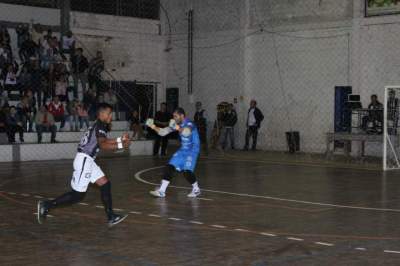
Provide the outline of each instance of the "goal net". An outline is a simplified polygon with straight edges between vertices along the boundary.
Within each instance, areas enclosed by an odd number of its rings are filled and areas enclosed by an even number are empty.
[[[383,154],[383,170],[391,170],[400,169],[400,132],[399,128],[400,92],[400,85],[398,86],[385,86],[384,109],[384,115],[383,119],[384,121],[383,125],[384,129]]]

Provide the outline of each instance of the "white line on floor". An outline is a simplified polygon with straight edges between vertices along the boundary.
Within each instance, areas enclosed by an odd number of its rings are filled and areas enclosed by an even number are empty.
[[[55,216],[48,214],[47,213],[47,217],[54,218]],[[37,215],[37,211],[36,213],[33,213],[33,215]]]
[[[291,237],[287,237],[288,240],[299,241],[304,241],[304,239]]]
[[[94,206],[97,208],[99,208],[103,209],[105,207],[98,205]]]
[[[355,250],[364,251],[366,251],[366,248],[357,247],[359,248],[355,248]]]
[[[211,227],[218,228],[226,228],[226,226],[220,225],[210,225]]]
[[[148,216],[152,217],[161,218],[161,216],[160,215],[152,214],[148,214]]]
[[[30,197],[30,194],[26,194],[24,193],[22,194],[21,195],[21,196],[28,197]]]
[[[115,208],[112,210],[123,212],[125,210],[123,209]]]
[[[180,221],[183,219],[172,217],[171,217],[167,219],[175,221]]]
[[[79,205],[88,206],[90,204],[86,203],[80,202],[82,203],[78,203]]]
[[[143,213],[141,212],[131,211],[128,213],[134,214],[138,214],[139,215]]]
[[[388,250],[384,250],[385,253],[391,253],[396,254],[400,254],[400,251]]]
[[[44,198],[42,196],[36,195],[35,194],[34,198],[40,199]]]
[[[277,235],[269,233],[262,232],[261,234],[260,232],[260,235],[274,237],[278,236]]]
[[[365,210],[371,211],[394,212],[400,212],[400,209],[380,208],[366,207],[360,206],[342,205],[326,203],[316,202],[301,200],[291,199],[276,197],[269,196],[255,195],[243,193],[236,193],[224,191],[213,190],[205,189],[201,189],[203,191],[220,194],[236,196],[243,197],[258,198],[279,201],[296,203],[309,205],[322,206],[338,208],[350,209]],[[160,184],[153,183],[145,180],[140,176],[144,173],[154,170],[159,169],[165,166],[157,166],[159,167],[154,167],[142,170],[134,174],[134,178],[138,181],[149,185],[156,186]],[[175,186],[171,186],[169,187],[180,189],[190,190],[191,188],[187,187]]]
[[[196,199],[208,201],[213,201],[213,199],[203,198],[196,197],[198,198]]]
[[[329,246],[334,246],[334,244],[325,242],[313,242],[318,245]]]
[[[234,230],[234,231],[243,232],[250,232],[250,231],[246,229],[237,228],[235,229]]]
[[[205,224],[203,222],[195,221],[189,221],[189,223],[201,225]]]

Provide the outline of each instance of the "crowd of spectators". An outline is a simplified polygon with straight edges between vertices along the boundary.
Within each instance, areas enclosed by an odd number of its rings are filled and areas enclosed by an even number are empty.
[[[95,119],[97,103],[106,102],[116,107],[118,101],[116,96],[112,90],[106,88],[101,80],[101,74],[104,70],[104,61],[102,52],[98,51],[93,59],[88,60],[82,48],[76,47],[76,41],[71,31],[60,39],[49,29],[44,31],[40,26],[32,25],[20,25],[15,29],[17,36],[17,43],[12,45],[9,30],[0,26],[0,132],[7,133],[9,143],[14,143],[16,133],[18,133],[20,142],[24,141],[23,133],[36,131],[38,135],[38,143],[42,141],[42,132],[51,132],[51,141],[56,143],[56,132],[68,130],[73,131],[81,131],[89,127],[89,121]],[[13,54],[13,48],[19,52]]]

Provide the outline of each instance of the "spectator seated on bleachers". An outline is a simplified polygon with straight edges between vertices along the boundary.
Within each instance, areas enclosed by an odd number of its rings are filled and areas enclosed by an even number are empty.
[[[69,121],[71,131],[79,131],[80,127],[79,126],[79,119],[78,110],[79,100],[77,99],[75,99],[72,101],[67,102],[66,110],[68,114],[68,123]]]
[[[89,119],[88,108],[84,103],[80,102],[79,102],[77,104],[77,111],[79,119],[80,129],[80,131],[84,131],[83,126],[83,124],[85,124],[87,130],[89,127]]]
[[[65,54],[73,55],[73,54],[75,47],[75,39],[71,31],[68,31],[66,35],[62,37],[62,52]]]
[[[20,47],[19,54],[20,58],[22,62],[29,62],[30,58],[35,57],[33,58],[37,58],[39,55],[39,46],[33,41],[31,36],[29,36],[28,39],[25,40]]]
[[[51,143],[56,143],[56,133],[57,129],[56,127],[54,118],[52,114],[48,112],[45,106],[41,106],[39,111],[37,113],[35,119],[36,129],[38,137],[38,143],[42,143],[42,133],[45,132],[51,132]]]
[[[64,106],[62,102],[60,101],[58,96],[54,96],[53,99],[54,100],[50,102],[48,106],[48,112],[51,113],[54,118],[55,122],[59,122],[61,123],[60,127],[60,131],[63,131],[64,129],[66,118]]]
[[[19,135],[20,142],[24,142],[24,138],[23,136],[24,132],[23,125],[23,120],[21,116],[18,112],[15,106],[11,106],[9,110],[9,112],[6,117],[7,132],[8,138],[9,143],[15,143],[15,135],[18,131]]]
[[[17,87],[17,77],[16,70],[13,65],[8,65],[6,71],[3,71],[4,75],[3,76],[4,88],[7,92],[9,96],[11,92],[15,91],[19,91],[19,89]]]
[[[32,132],[35,113],[36,113],[36,107],[35,109],[36,103],[36,99],[34,98],[31,90],[27,90],[24,94],[20,103],[18,106],[19,112],[20,112],[23,119],[24,125],[24,130],[30,132]]]
[[[8,106],[8,95],[6,91],[1,87],[1,83],[0,86],[0,109],[4,107],[4,106]]]
[[[0,133],[5,133],[7,132],[6,123],[6,117],[5,108],[0,108]]]
[[[64,74],[59,74],[55,83],[55,95],[58,96],[58,97],[61,102],[66,102],[67,100],[67,86],[68,86],[66,78]]]

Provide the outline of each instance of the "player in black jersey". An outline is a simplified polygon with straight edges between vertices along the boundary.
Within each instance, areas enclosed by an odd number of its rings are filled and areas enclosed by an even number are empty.
[[[126,218],[128,215],[119,215],[114,213],[112,207],[111,184],[95,161],[96,156],[99,150],[110,150],[125,149],[129,147],[130,143],[130,139],[127,133],[116,139],[108,139],[107,135],[112,119],[112,107],[107,104],[100,104],[98,107],[96,122],[88,130],[81,139],[76,156],[73,163],[74,169],[73,176],[71,182],[72,190],[60,196],[53,200],[40,200],[37,205],[37,218],[40,225],[51,209],[62,206],[70,205],[80,202],[85,196],[89,183],[95,183],[100,187],[101,195],[101,199],[107,216],[109,227],[117,224]]]

